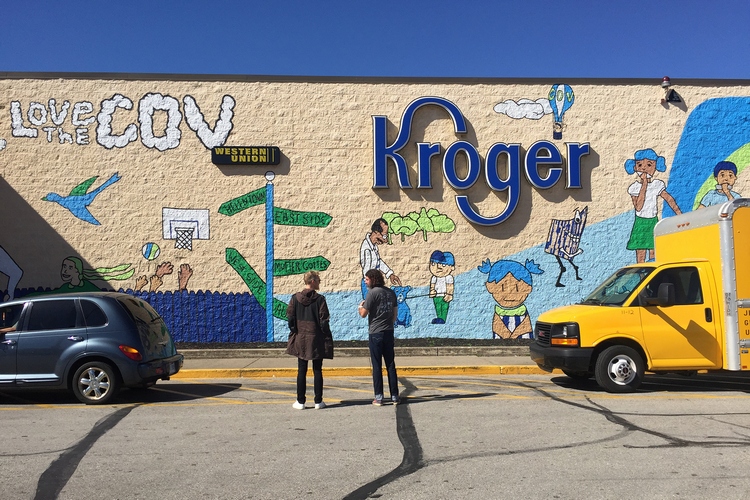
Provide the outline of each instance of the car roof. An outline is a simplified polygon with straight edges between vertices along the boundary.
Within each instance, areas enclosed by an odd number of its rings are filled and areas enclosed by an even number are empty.
[[[125,297],[133,298],[134,296],[126,293],[111,291],[89,291],[85,292],[69,292],[47,293],[38,295],[26,296],[9,301],[0,303],[0,307],[39,301],[64,298],[70,299],[77,298],[89,298],[93,299],[105,297],[110,297],[114,298]]]

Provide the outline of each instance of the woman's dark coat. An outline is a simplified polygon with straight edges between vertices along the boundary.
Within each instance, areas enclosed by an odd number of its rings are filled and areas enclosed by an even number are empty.
[[[290,332],[286,353],[304,360],[324,359],[333,359],[333,340],[329,324],[330,314],[324,296],[311,289],[305,289],[292,297],[287,309],[287,315]]]

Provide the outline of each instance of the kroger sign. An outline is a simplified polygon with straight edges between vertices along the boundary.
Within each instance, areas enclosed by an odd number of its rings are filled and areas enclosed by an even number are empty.
[[[479,180],[483,170],[485,182],[494,191],[507,191],[507,203],[505,209],[498,215],[485,216],[475,211],[466,195],[455,196],[458,209],[466,219],[477,225],[490,226],[502,223],[512,215],[518,204],[520,193],[521,168],[529,183],[538,189],[549,189],[559,181],[565,168],[566,172],[566,188],[581,188],[581,158],[590,152],[588,143],[565,143],[567,154],[567,168],[559,150],[552,142],[542,140],[536,142],[529,147],[522,160],[521,144],[496,143],[490,146],[485,157],[486,165],[484,169],[477,148],[467,141],[460,140],[449,145],[443,154],[442,169],[445,180],[456,190],[470,189]],[[410,103],[404,111],[396,140],[389,146],[387,136],[387,116],[373,116],[374,152],[374,189],[388,188],[387,176],[388,160],[392,161],[395,166],[400,189],[413,188],[406,162],[399,152],[409,143],[414,113],[422,106],[435,105],[444,108],[452,118],[455,134],[466,134],[467,128],[463,115],[454,103],[439,97],[421,97]],[[417,143],[417,188],[431,188],[430,159],[441,153],[441,143]],[[459,154],[465,155],[468,170],[462,179],[457,172],[456,159]],[[498,172],[498,162],[504,154],[507,158],[508,172],[504,180]],[[540,167],[546,167],[546,177],[540,175]]]

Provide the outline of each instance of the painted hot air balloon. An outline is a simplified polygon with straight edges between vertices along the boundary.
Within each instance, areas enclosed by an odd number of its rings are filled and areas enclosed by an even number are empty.
[[[562,130],[563,114],[574,104],[574,94],[572,88],[565,84],[554,84],[549,91],[548,98],[552,110],[554,115],[553,134],[553,138],[557,140],[562,139]]]

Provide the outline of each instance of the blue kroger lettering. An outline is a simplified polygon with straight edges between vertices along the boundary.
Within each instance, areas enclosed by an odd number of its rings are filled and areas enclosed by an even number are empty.
[[[418,108],[427,105],[436,105],[446,110],[453,120],[455,134],[465,134],[467,129],[463,115],[454,103],[439,97],[421,97],[409,104],[403,113],[398,134],[393,143],[389,145],[387,138],[387,116],[373,116],[374,160],[374,180],[373,189],[387,189],[388,159],[394,163],[400,189],[412,188],[407,165],[403,156],[399,153],[409,142],[413,117]],[[466,219],[475,224],[486,226],[497,225],[508,219],[514,212],[519,202],[521,171],[521,144],[494,143],[489,149],[486,156],[485,182],[494,191],[507,191],[507,205],[501,213],[492,217],[485,217],[477,212],[465,194],[455,196],[458,209]],[[458,140],[447,147],[442,160],[443,175],[447,183],[456,190],[470,189],[482,175],[482,161],[476,146],[464,140]],[[565,160],[554,143],[547,141],[537,141],[529,148],[524,157],[523,173],[530,184],[538,189],[550,189],[562,178]],[[418,188],[432,188],[430,165],[432,158],[440,154],[442,148],[439,143],[417,142],[417,162]],[[581,189],[581,158],[590,152],[589,144],[566,143],[567,157],[566,188]],[[465,158],[466,166],[459,169],[466,174],[461,178],[458,173],[456,159],[460,154]],[[507,169],[507,178],[503,179],[497,170],[504,158]],[[545,168],[546,176],[539,172]]]

